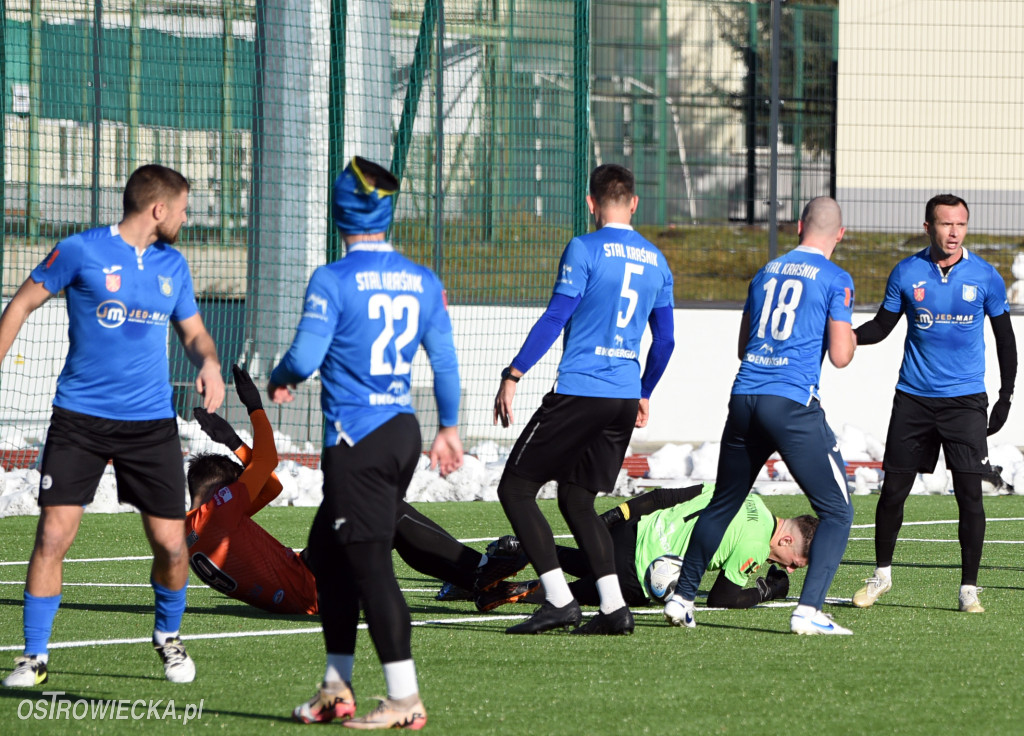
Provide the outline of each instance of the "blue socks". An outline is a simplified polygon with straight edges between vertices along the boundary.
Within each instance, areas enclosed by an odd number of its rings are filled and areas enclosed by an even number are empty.
[[[47,597],[37,597],[32,595],[26,590],[24,594],[23,623],[23,630],[25,642],[24,655],[47,655],[53,622],[61,601],[61,594]]]
[[[187,582],[180,590],[174,591],[165,588],[151,578],[151,584],[154,590],[155,602],[155,619],[154,630],[159,632],[178,633],[186,605]],[[158,642],[162,645],[165,642]]]

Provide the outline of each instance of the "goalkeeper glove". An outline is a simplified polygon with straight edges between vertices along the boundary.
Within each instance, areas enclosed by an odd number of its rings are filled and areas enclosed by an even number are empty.
[[[760,595],[760,602],[765,602],[776,599],[786,597],[789,590],[789,579],[785,570],[779,569],[773,564],[769,569],[765,577],[758,577],[755,582]]]
[[[629,519],[629,510],[628,503],[623,503],[600,515],[600,517],[604,522],[608,528],[610,528]]]
[[[997,401],[993,406],[989,421],[987,432],[989,436],[999,431],[1004,425],[1008,417],[1013,397],[1012,392],[1001,390]]]
[[[242,440],[227,421],[218,415],[208,412],[204,407],[196,407],[193,411],[194,416],[198,422],[202,430],[214,441],[225,445],[234,452],[243,444]]]
[[[250,376],[245,370],[237,365],[232,365],[232,371],[234,378],[236,390],[239,398],[246,409],[248,414],[252,413],[263,408],[261,395],[259,390],[255,385]]]

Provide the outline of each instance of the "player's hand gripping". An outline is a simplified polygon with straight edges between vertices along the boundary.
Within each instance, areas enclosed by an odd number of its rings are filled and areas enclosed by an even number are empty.
[[[235,364],[232,368],[237,395],[249,414],[254,412],[263,408],[262,400],[259,389],[255,385],[249,374],[242,368]]]
[[[758,577],[755,581],[759,592],[761,602],[784,598],[788,594],[789,588],[789,579],[787,573],[773,564],[769,569],[765,577]]]
[[[214,441],[226,445],[230,450],[235,451],[243,444],[242,440],[227,421],[218,415],[208,412],[204,407],[196,407],[193,411],[194,416],[203,431]]]

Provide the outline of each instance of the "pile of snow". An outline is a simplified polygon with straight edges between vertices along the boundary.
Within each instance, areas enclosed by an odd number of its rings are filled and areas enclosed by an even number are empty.
[[[488,440],[468,447],[463,466],[445,479],[429,467],[429,458],[422,456],[405,498],[411,501],[497,501],[497,488],[510,448]],[[649,473],[645,479],[630,478],[624,469],[619,473],[612,496],[631,496],[653,486],[679,487],[716,479],[720,443],[708,440],[695,448],[692,444],[667,444],[648,456]],[[34,467],[0,471],[0,517],[38,514],[39,471]],[[284,489],[271,505],[317,507],[322,499],[322,472],[286,459],[276,469]],[[1012,445],[990,447],[990,463],[1001,468],[1000,477],[985,482],[986,494],[1024,492],[1024,455]],[[881,461],[884,450],[884,443],[855,427],[846,424],[836,433],[843,458],[850,463]],[[754,491],[766,495],[800,493],[785,464],[776,454],[772,472],[763,467],[755,483]],[[132,511],[133,507],[118,503],[112,466],[106,467],[93,502],[85,510],[93,514]],[[195,421],[179,420],[179,433],[190,455],[206,451],[231,455],[227,448],[210,440]],[[945,494],[952,493],[952,479],[941,455],[935,473],[918,475],[912,493]],[[852,493],[865,495],[880,488],[882,472],[870,467],[857,467],[849,484]],[[0,428],[0,449],[21,450],[39,447],[13,428]],[[317,449],[310,442],[297,442],[285,435],[274,432],[279,453],[317,454]],[[538,496],[544,499],[555,498],[555,483],[544,485]],[[244,441],[251,444],[250,432],[239,431]]]

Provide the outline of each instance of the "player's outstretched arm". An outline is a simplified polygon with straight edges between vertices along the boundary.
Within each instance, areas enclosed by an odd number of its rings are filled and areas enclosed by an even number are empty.
[[[248,467],[252,460],[252,449],[246,445],[230,424],[221,416],[208,412],[203,407],[196,407],[193,411],[194,416],[202,429],[212,440],[226,446],[233,451],[244,467]],[[275,499],[283,489],[282,483],[273,471],[256,498],[252,503],[250,509],[250,515],[255,514]]]
[[[902,312],[892,312],[881,306],[873,318],[855,329],[857,345],[872,345],[886,338],[895,327]]]
[[[278,457],[272,428],[263,408],[260,392],[247,372],[238,366],[233,364],[232,369],[238,396],[249,414],[253,429],[254,437],[251,460],[239,479],[246,487],[251,499],[255,500],[278,464]]]
[[[0,362],[6,356],[25,321],[32,312],[48,300],[52,295],[40,282],[36,282],[31,277],[26,279],[8,304],[0,318]]]
[[[222,405],[225,397],[225,386],[221,371],[221,366],[214,341],[206,329],[198,313],[173,324],[188,358],[199,370],[195,383],[196,389],[204,398],[203,407],[209,411],[214,411]]]

